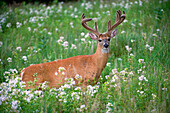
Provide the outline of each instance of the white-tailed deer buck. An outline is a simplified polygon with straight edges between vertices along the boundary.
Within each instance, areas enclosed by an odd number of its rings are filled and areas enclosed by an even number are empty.
[[[39,83],[43,83],[43,82],[47,81],[50,88],[55,87],[57,88],[61,86],[65,82],[65,78],[73,78],[75,81],[75,85],[80,85],[77,83],[82,83],[83,87],[85,87],[90,84],[92,85],[98,82],[98,80],[102,71],[105,67],[108,60],[109,49],[110,39],[116,35],[117,30],[114,30],[118,25],[122,23],[126,16],[125,17],[125,13],[123,10],[123,15],[120,10],[118,10],[116,16],[116,20],[115,24],[111,26],[111,22],[109,19],[107,26],[107,32],[102,34],[98,32],[97,26],[97,22],[95,22],[95,29],[90,28],[86,23],[87,22],[92,20],[91,18],[85,19],[84,13],[82,14],[81,19],[81,23],[83,27],[92,32],[93,33],[89,33],[90,36],[92,40],[98,40],[98,44],[96,52],[92,55],[82,55],[69,58],[60,60],[58,60],[46,63],[32,65],[26,68],[21,72],[20,76],[22,77],[22,81],[26,82],[26,88],[28,89],[33,87],[29,86],[27,82],[30,81],[34,81],[35,76],[33,75],[37,74],[36,75],[37,80],[35,85],[39,85]],[[78,80],[74,77],[79,74],[82,78]]]

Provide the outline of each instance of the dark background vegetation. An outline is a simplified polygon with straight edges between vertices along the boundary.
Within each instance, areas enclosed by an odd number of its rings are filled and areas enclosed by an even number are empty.
[[[12,4],[16,5],[14,4],[26,3],[24,4],[33,3],[33,4],[36,3],[42,3],[49,4],[53,2],[57,3],[58,2],[63,2],[61,1],[65,2],[74,1],[80,1],[78,0],[0,0],[0,7],[2,7],[8,5],[14,5]]]

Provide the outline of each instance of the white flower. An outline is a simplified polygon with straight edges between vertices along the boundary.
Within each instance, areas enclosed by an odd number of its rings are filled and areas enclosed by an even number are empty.
[[[4,42],[0,41],[0,47],[2,47],[3,43]]]
[[[130,57],[134,57],[135,56],[131,53],[130,52]]]
[[[66,40],[62,45],[65,47],[69,46],[68,45],[68,42]]]
[[[81,36],[84,36],[86,34],[83,32],[82,31]]]
[[[16,50],[22,51],[22,48],[21,47],[17,47]]]
[[[11,27],[11,23],[9,23],[5,26],[7,27]]]
[[[136,41],[131,39],[132,44],[134,42]]]
[[[49,32],[48,31],[48,35],[51,35],[53,33]]]
[[[105,78],[108,79],[109,77],[109,75],[106,75]]]
[[[144,59],[138,59],[139,64],[140,63],[144,63]]]
[[[75,77],[76,80],[81,80],[82,78],[83,77],[78,74],[76,74]]]
[[[70,49],[77,49],[77,46],[73,44],[72,45]]]
[[[109,61],[106,65],[110,67],[111,65],[111,63]]]
[[[7,60],[8,62],[12,62],[12,58],[8,57]]]
[[[24,56],[21,58],[25,61],[27,61],[27,57],[25,56]]]
[[[62,36],[59,38],[62,40],[65,38]]]
[[[65,68],[63,67],[59,67],[58,72],[61,72],[65,70]]]
[[[89,33],[88,32],[85,36],[85,38],[89,37]]]
[[[131,49],[128,45],[126,46],[125,47],[128,52],[132,50],[132,47]]]
[[[81,105],[80,107],[81,109],[86,107],[84,106],[86,105]]]
[[[112,73],[115,74],[117,74],[118,73],[117,69],[112,69]]]
[[[54,29],[57,31],[58,31],[58,28]]]
[[[58,74],[56,71],[55,73],[56,77]]]
[[[82,38],[81,41],[85,42],[85,38]]]
[[[123,70],[120,72],[121,73],[119,74],[124,76],[126,72]]]
[[[144,75],[142,75],[138,78],[141,82],[144,78]]]
[[[62,72],[62,75],[65,75],[65,72]]]
[[[13,99],[11,108],[13,109],[17,109],[19,105],[20,102],[18,100],[14,100]]]
[[[147,48],[151,47],[147,44],[144,46]]]
[[[157,37],[157,34],[153,34],[151,35]]]
[[[143,92],[145,91],[140,91],[141,94],[145,93]]]
[[[121,34],[125,33],[125,31],[122,31]]]
[[[149,47],[150,52],[155,48],[153,47]]]
[[[123,22],[125,23],[129,21],[127,20],[126,18]]]
[[[16,25],[17,28],[21,27],[22,23],[17,22]]]
[[[134,27],[135,27],[135,24],[134,23],[130,24]]]

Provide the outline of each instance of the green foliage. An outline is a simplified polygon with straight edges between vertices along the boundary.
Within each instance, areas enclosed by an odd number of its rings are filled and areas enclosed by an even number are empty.
[[[150,1],[146,0],[140,1],[116,1],[112,0],[106,1],[84,1],[64,3],[56,0],[49,6],[42,4],[38,5],[24,4],[18,7],[4,7],[0,13],[0,82],[0,111],[3,112],[117,112],[155,112],[168,113],[170,103],[169,94],[170,87],[169,72],[169,66],[170,62],[169,57],[169,26],[170,21],[169,8],[168,4],[170,4],[168,0],[163,0]],[[49,90],[47,82],[40,84],[42,91],[28,90],[25,89],[25,83],[20,82],[21,77],[18,77],[22,69],[32,64],[47,62],[79,55],[89,55],[95,52],[97,45],[97,41],[92,41],[88,35],[88,31],[81,26],[80,21],[81,14],[84,12],[86,17],[93,18],[93,21],[88,23],[89,26],[94,27],[94,21],[97,21],[99,30],[101,33],[106,31],[108,19],[111,19],[112,25],[115,21],[115,14],[118,9],[125,11],[127,18],[122,24],[117,27],[118,31],[117,36],[111,40],[109,60],[99,79],[99,82],[93,86],[89,85],[85,91],[81,87],[74,87],[74,83],[73,79],[69,79],[67,83],[58,89],[53,88]],[[36,79],[28,84],[35,85]]]

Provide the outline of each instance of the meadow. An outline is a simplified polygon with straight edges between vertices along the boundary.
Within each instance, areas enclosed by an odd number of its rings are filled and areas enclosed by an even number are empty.
[[[55,0],[51,5],[39,4],[25,4],[24,2],[18,6],[3,7],[0,12],[0,112],[29,112],[40,113],[44,112],[48,113],[55,112],[77,113],[81,112],[92,113],[120,113],[166,113],[170,112],[170,86],[169,71],[170,67],[169,50],[169,41],[170,5],[169,0],[116,0],[97,0],[95,1],[81,0],[77,2],[58,2]],[[23,69],[30,65],[53,61],[79,55],[90,55],[94,53],[97,47],[97,41],[91,40],[88,34],[88,31],[81,26],[80,18],[83,12],[87,18],[93,18],[93,21],[88,23],[89,27],[94,27],[94,22],[97,21],[99,31],[102,33],[107,30],[107,23],[110,18],[112,25],[115,21],[116,17],[116,11],[120,9],[122,11],[124,10],[126,14],[126,20],[116,28],[118,31],[116,37],[111,40],[108,63],[102,73],[97,84],[93,86],[90,84],[84,92],[81,86],[77,87],[74,86],[74,80],[70,77],[64,85],[57,89],[55,88],[49,89],[47,82],[41,84],[42,90],[25,90],[25,82],[21,82],[19,75],[22,70]],[[32,85],[37,81],[35,80]]]

